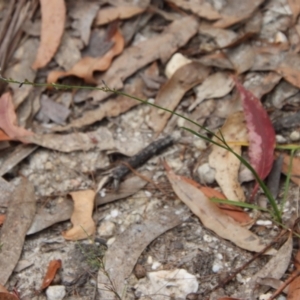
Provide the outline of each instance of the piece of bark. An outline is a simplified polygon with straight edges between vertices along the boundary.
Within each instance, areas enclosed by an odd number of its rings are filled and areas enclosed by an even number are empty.
[[[128,159],[125,164],[122,164],[116,167],[112,172],[113,184],[115,189],[117,190],[119,186],[120,182],[121,179],[131,171],[129,167],[126,164],[128,164],[131,168],[135,169],[143,164],[152,157],[154,156],[169,146],[173,144],[174,138],[170,135],[167,136],[162,138],[151,143],[140,151],[135,155]]]
[[[5,285],[13,271],[20,257],[22,250],[27,230],[28,230],[32,222],[36,208],[36,202],[33,185],[25,178],[23,178],[20,184],[12,195],[8,209],[6,218],[1,231],[0,242],[2,245],[0,253],[0,282]]]

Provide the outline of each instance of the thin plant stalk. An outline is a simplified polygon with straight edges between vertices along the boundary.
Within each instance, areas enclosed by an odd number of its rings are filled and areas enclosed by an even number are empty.
[[[184,119],[190,123],[195,125],[204,130],[213,137],[211,138],[198,133],[191,129],[186,127],[181,127],[185,130],[188,131],[197,136],[222,148],[227,150],[238,158],[251,172],[268,199],[272,208],[272,214],[275,219],[279,222],[281,222],[281,217],[282,213],[277,204],[276,201],[270,191],[254,169],[245,159],[233,151],[233,150],[226,142],[221,132],[220,131],[221,138],[216,134],[205,127],[190,119],[176,112],[139,98],[128,94],[124,92],[109,88],[103,81],[104,86],[100,88],[88,86],[79,86],[58,84],[54,83],[50,84],[36,83],[30,82],[26,80],[22,82],[16,80],[4,78],[0,74],[0,79],[8,83],[12,83],[19,84],[20,88],[23,85],[29,85],[37,87],[51,87],[59,90],[72,89],[100,90],[104,92],[113,93],[118,95],[122,95],[148,105],[172,114]],[[215,138],[219,141],[216,141],[212,138]]]

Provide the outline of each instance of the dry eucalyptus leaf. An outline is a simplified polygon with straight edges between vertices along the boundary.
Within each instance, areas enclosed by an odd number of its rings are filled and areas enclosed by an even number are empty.
[[[276,71],[281,75],[283,76],[285,80],[297,87],[300,88],[300,75],[299,71],[300,65],[300,59],[298,54],[289,53],[283,60],[275,70]]]
[[[256,299],[261,294],[267,291],[270,288],[265,286],[259,287],[257,284],[257,280],[260,278],[273,277],[271,278],[280,279],[284,275],[290,263],[293,247],[292,236],[290,235],[288,239],[282,247],[278,251],[269,261],[266,265],[262,267],[260,271],[251,276],[251,280],[244,284],[238,293],[233,296],[240,297],[243,299]]]
[[[88,238],[95,233],[96,227],[92,216],[94,205],[95,192],[92,190],[84,190],[70,193],[71,196],[74,202],[74,209],[71,217],[71,221],[73,225],[73,227],[67,231],[61,233],[66,240],[72,240],[74,241]]]
[[[138,14],[140,14],[146,10],[146,7],[130,6],[119,6],[115,7],[111,7],[101,8],[96,16],[95,25],[98,26],[107,24],[115,20],[120,19],[127,19],[132,17]]]
[[[209,157],[209,163],[212,168],[215,168],[216,172],[215,178],[222,190],[226,197],[230,200],[241,201],[245,201],[245,197],[244,192],[238,180],[238,176],[241,162],[235,155],[231,153],[227,150],[213,144],[212,147],[212,151]],[[231,145],[230,143],[246,141],[248,140],[247,134],[247,130],[245,124],[244,116],[243,112],[236,112],[228,117],[226,121],[220,130],[225,140],[229,144],[233,151],[239,155],[241,155],[241,145]],[[221,144],[223,143],[214,137],[214,140]],[[215,134],[219,137],[221,137],[220,133]]]
[[[227,215],[223,213],[221,209],[218,208],[216,204],[210,201],[200,190],[194,183],[194,181],[182,176],[176,175],[166,163],[165,166],[167,172],[167,176],[171,184],[174,191],[181,201],[183,201],[200,220],[206,228],[211,230],[222,238],[229,240],[239,247],[249,251],[260,252],[266,247],[261,239],[250,231],[242,226]],[[277,250],[271,249],[265,253],[271,255],[277,252],[275,251]]]
[[[166,1],[169,2],[183,9],[191,11],[195,14],[202,18],[204,18],[210,20],[216,20],[220,18],[221,18],[221,16],[217,10],[208,2],[210,1],[202,0],[170,0]]]
[[[254,64],[255,56],[255,52],[250,44],[244,43],[234,48],[232,48],[226,51],[226,53],[230,61],[234,67],[237,73],[238,74],[245,73],[243,72],[250,70],[253,64]]]
[[[81,39],[84,43],[86,46],[89,42],[92,24],[94,20],[99,8],[99,4],[95,1],[80,1],[76,0],[78,1],[71,1],[72,5],[70,5],[68,13],[72,17],[73,21],[72,23],[72,27],[76,29],[80,34]]]
[[[237,23],[244,21],[253,15],[256,10],[265,0],[244,0],[242,6],[240,1],[238,0],[227,0],[226,3],[225,7],[222,8],[221,14],[221,18],[217,21],[214,23],[214,27],[219,28],[226,28],[231,26]]]
[[[94,71],[103,71],[107,70],[110,66],[114,57],[118,55],[123,51],[124,47],[124,39],[119,29],[117,29],[113,36],[111,37],[111,41],[115,43],[112,48],[101,57],[95,57],[85,56],[73,66],[70,70],[66,71],[52,71],[48,74],[47,83],[55,83],[59,78],[69,76],[76,76],[84,79],[88,83],[95,84],[96,82],[94,76]]]
[[[197,33],[198,29],[198,22],[194,17],[188,16],[172,22],[163,32],[156,36],[155,36],[128,48],[123,51],[122,55],[115,59],[111,66],[101,79],[112,89],[121,89],[123,86],[123,81],[130,76],[143,67],[156,60],[160,59],[163,63],[167,61],[174,52],[179,48],[186,44],[189,39]],[[110,95],[102,91],[96,90],[91,92],[89,96],[94,98],[95,101],[101,101]],[[102,81],[98,87],[103,87]]]
[[[261,72],[248,72],[245,78],[244,84],[245,88],[253,93],[256,97],[260,99],[264,95],[268,93],[273,90],[273,89],[278,83],[281,79],[282,77],[278,74],[274,72],[263,73]]]
[[[210,72],[210,68],[206,67],[201,64],[197,62],[193,62],[183,66],[177,70],[169,80],[162,86],[157,95],[155,102],[155,104],[173,111],[177,106],[184,95],[184,94],[194,86],[200,83],[208,76]],[[155,108],[151,109],[150,117],[149,126],[153,128],[157,132],[161,132],[164,128],[172,114]]]
[[[34,38],[28,38],[25,42],[20,45],[15,52],[13,56],[13,60],[15,63],[8,67],[4,72],[5,78],[11,78],[16,79],[22,81],[26,80],[31,81],[35,81],[36,71],[31,68],[32,63],[33,63],[35,58],[38,46],[38,39]],[[28,85],[23,85],[21,89],[17,84],[10,83],[10,87],[14,93],[13,101],[15,109],[17,109],[30,93],[34,86]]]
[[[26,142],[26,137],[33,136],[33,132],[29,131],[24,128],[17,126],[17,118],[12,98],[10,92],[5,92],[0,98],[0,128],[8,135],[11,140],[19,140],[23,142]]]
[[[234,82],[232,78],[225,72],[216,72],[205,79],[201,85],[196,87],[195,90],[197,98],[196,99],[193,104],[189,106],[189,111],[193,110],[194,108],[204,100],[210,98],[220,98],[226,95],[232,90],[234,86]]]
[[[1,246],[0,257],[0,282],[5,285],[13,271],[21,255],[25,239],[26,233],[30,226],[34,217],[36,209],[36,200],[33,186],[26,178],[22,178],[19,185],[11,196],[5,221],[1,229],[0,242]]]
[[[199,33],[202,35],[208,36],[214,39],[215,42],[219,48],[223,48],[228,46],[236,41],[238,37],[237,33],[231,30],[224,29],[212,27],[211,24],[201,24],[199,28]]]
[[[41,9],[42,17],[41,36],[41,40],[36,59],[32,66],[34,70],[44,67],[52,58],[56,52],[60,44],[61,39],[64,31],[65,20],[66,16],[66,9],[64,0],[49,1],[45,0],[40,0]]]

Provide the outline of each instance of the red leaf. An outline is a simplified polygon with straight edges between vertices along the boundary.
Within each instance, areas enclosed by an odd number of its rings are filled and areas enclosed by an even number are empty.
[[[49,263],[47,271],[42,284],[41,290],[43,290],[49,286],[53,280],[58,270],[61,268],[62,264],[60,259],[56,260],[53,260]]]
[[[247,90],[235,79],[236,86],[240,93],[244,111],[249,140],[249,149],[248,151],[250,159],[250,163],[262,180],[266,178],[272,167],[274,150],[276,141],[275,138],[275,132],[271,121],[267,113],[263,107],[259,99],[254,96],[251,92]],[[251,198],[254,196],[258,188],[258,184],[257,182],[253,190]]]
[[[10,140],[8,139],[22,140],[22,137],[30,135],[33,135],[33,133],[21,127],[17,126],[17,118],[14,110],[14,106],[12,101],[11,94],[7,92],[0,97],[0,128],[6,133],[4,134],[3,135],[2,131],[0,136],[1,140]],[[5,138],[7,134],[8,138]]]

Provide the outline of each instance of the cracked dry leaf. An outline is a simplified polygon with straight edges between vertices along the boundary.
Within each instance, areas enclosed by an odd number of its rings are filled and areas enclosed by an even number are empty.
[[[195,186],[192,180],[182,176],[176,175],[165,162],[164,166],[166,170],[168,178],[174,191],[181,201],[183,201],[190,209],[201,221],[206,228],[213,231],[222,238],[229,240],[239,247],[250,251],[259,252],[265,249],[265,245],[259,237],[235,221],[230,217],[224,214],[221,209],[219,209],[215,203],[211,202],[197,186]],[[275,254],[277,250],[271,249],[265,253],[270,255]]]
[[[163,32],[158,35],[125,49],[121,56],[116,58],[109,69],[101,79],[112,89],[119,89],[123,88],[123,81],[140,69],[154,61],[159,59],[164,63],[169,59],[171,55],[188,42],[190,38],[194,36],[197,33],[199,24],[196,18],[189,16],[172,22]],[[94,101],[100,101],[108,97],[111,94],[98,90],[94,90],[88,95],[94,98]],[[103,83],[99,81],[100,85],[98,87],[103,87]]]
[[[74,202],[74,209],[71,217],[71,221],[73,225],[73,227],[67,231],[62,232],[62,236],[67,240],[72,240],[74,241],[88,238],[94,234],[96,227],[92,216],[94,205],[95,192],[92,190],[84,190],[70,193],[71,196]]]
[[[34,70],[41,68],[47,65],[50,61],[56,52],[59,46],[64,30],[66,14],[65,0],[50,1],[46,0],[40,0],[42,18],[41,35],[41,39],[36,59],[32,66]]]
[[[191,62],[179,68],[173,75],[162,87],[159,91],[155,100],[155,104],[173,111],[177,106],[186,92],[196,85],[202,82],[210,73],[211,69],[197,62]],[[164,128],[172,114],[155,108],[151,108],[149,126],[157,132],[161,132]]]
[[[103,71],[107,70],[110,66],[114,57],[118,55],[123,51],[125,43],[124,44],[124,39],[119,29],[118,28],[110,39],[110,41],[114,42],[114,46],[105,54],[101,57],[96,58],[88,56],[84,57],[78,62],[68,71],[51,71],[48,76],[47,81],[49,83],[55,83],[59,78],[69,76],[76,76],[84,79],[86,83],[92,84],[96,84],[96,81],[94,77],[94,71]]]
[[[231,153],[227,150],[220,147],[216,145],[212,145],[212,151],[209,157],[209,162],[210,166],[216,170],[215,178],[221,188],[227,199],[235,201],[245,201],[245,197],[244,192],[238,180],[238,176],[241,162],[235,155]],[[234,142],[242,142],[248,140],[246,127],[243,112],[236,112],[228,117],[226,121],[221,129],[222,134],[224,138],[227,143]],[[241,145],[230,145],[234,152],[241,155]],[[221,144],[221,142],[215,138],[213,139]],[[220,133],[217,133],[217,136],[221,137]]]
[[[225,72],[216,72],[205,79],[201,85],[196,87],[195,89],[196,97],[197,95],[196,100],[192,103],[188,109],[190,111],[192,110],[199,104],[204,100],[210,98],[220,98],[226,95],[232,90],[234,86],[234,82],[232,78]]]

